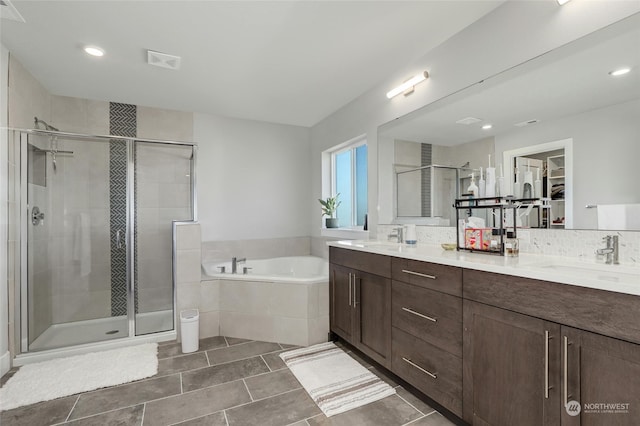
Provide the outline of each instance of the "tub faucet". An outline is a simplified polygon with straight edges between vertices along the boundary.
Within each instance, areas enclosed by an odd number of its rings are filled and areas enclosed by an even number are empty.
[[[235,257],[232,257],[232,261],[231,265],[232,269],[231,273],[234,274],[238,273],[237,272],[237,265],[241,263],[245,263],[246,262],[246,258],[243,258],[239,259]]]
[[[596,255],[601,256],[606,255],[606,264],[619,264],[619,237],[616,235],[609,235],[603,238],[606,243],[606,247],[601,249],[596,250]]]

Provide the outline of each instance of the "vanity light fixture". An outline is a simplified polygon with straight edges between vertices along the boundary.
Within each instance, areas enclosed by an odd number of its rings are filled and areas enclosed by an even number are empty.
[[[486,124],[482,126],[483,131],[484,130],[488,130],[492,128],[492,124]]]
[[[558,4],[561,6],[569,2],[570,1],[572,0],[557,0]]]
[[[104,50],[98,47],[94,46],[85,46],[84,49],[85,53],[89,54],[89,55],[97,57],[101,57],[104,56]]]
[[[428,71],[423,71],[425,72],[419,74],[408,80],[399,86],[391,90],[386,94],[387,98],[391,99],[401,93],[405,93],[405,96],[413,92],[416,85],[425,80],[429,77]]]
[[[631,71],[631,68],[627,67],[623,67],[625,68],[620,68],[609,72],[608,74],[614,77],[625,75]]]

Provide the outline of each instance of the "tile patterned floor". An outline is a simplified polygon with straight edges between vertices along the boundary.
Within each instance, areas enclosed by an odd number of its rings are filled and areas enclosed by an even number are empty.
[[[168,343],[159,345],[159,375],[148,379],[35,404],[0,413],[1,426],[25,425],[32,426],[65,424],[74,425],[134,425],[157,426],[165,425],[262,426],[359,426],[403,426],[447,426],[453,424],[429,406],[410,393],[356,354],[345,348],[352,357],[396,388],[398,394],[329,418],[322,414],[278,355],[292,346],[232,338],[214,337],[201,340],[199,352],[182,356],[180,344]],[[8,379],[9,373],[3,378],[2,385]]]

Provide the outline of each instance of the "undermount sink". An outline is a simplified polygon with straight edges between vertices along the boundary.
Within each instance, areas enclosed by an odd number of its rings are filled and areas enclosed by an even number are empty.
[[[640,268],[626,266],[591,263],[571,262],[571,263],[552,261],[530,265],[530,267],[553,271],[565,275],[569,274],[575,277],[583,277],[587,279],[597,279],[611,282],[635,284],[640,285]]]

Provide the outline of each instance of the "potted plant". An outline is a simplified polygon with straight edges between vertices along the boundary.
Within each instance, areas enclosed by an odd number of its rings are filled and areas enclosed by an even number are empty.
[[[325,200],[319,199],[317,200],[320,202],[323,216],[328,216],[325,221],[326,228],[338,228],[338,219],[334,217],[338,207],[341,203],[341,201],[338,201],[339,193],[334,197],[330,197]]]

